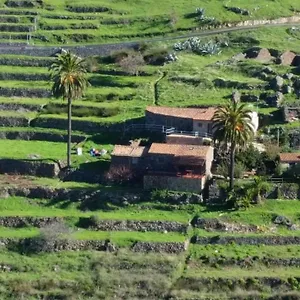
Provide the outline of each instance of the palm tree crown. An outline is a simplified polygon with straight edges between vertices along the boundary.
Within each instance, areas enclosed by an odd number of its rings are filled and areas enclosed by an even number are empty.
[[[69,50],[57,55],[55,60],[50,67],[51,74],[51,78],[53,82],[52,90],[54,97],[62,97],[65,99],[77,99],[81,97],[84,91],[89,85],[89,84],[85,76],[87,72],[84,63],[86,62],[79,57],[73,54]]]
[[[228,143],[231,144],[232,143],[238,146],[244,146],[254,135],[254,130],[253,125],[251,121],[251,115],[252,111],[246,107],[246,104],[242,104],[232,101],[228,101],[225,105],[218,108],[215,113],[213,119],[213,124],[214,138],[220,142]]]
[[[219,107],[216,111],[213,117],[213,125],[214,139],[220,142],[223,142],[226,146],[230,146],[230,170],[229,174],[230,180],[230,189],[233,189],[234,173],[234,168],[235,152],[237,147],[241,147],[245,146],[248,141],[254,136],[254,126],[252,122],[251,115],[252,111],[246,107],[246,104],[241,104],[235,101],[230,101],[223,106]]]

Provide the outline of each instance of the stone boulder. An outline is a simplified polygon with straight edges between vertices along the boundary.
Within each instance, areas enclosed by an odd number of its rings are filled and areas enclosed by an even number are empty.
[[[294,78],[294,74],[292,73],[285,73],[283,76],[283,78],[290,80],[292,80]]]
[[[268,105],[272,107],[280,107],[284,99],[284,97],[282,93],[281,92],[277,92],[275,95],[271,95],[266,97],[266,100],[265,100]]]
[[[246,102],[257,102],[261,99],[260,98],[258,95],[244,94],[241,97],[241,101]]]
[[[251,48],[247,50],[246,51],[246,58],[254,59],[258,60],[262,62],[269,62],[272,58],[270,51],[266,48],[253,47],[255,48]]]
[[[277,76],[271,80],[270,83],[270,88],[276,91],[280,91],[282,88],[284,84],[284,80],[281,76]]]
[[[292,221],[288,218],[284,216],[280,216],[280,214],[278,217],[277,215],[273,221],[273,223],[277,225],[281,225],[288,226],[288,227],[292,226]]]
[[[285,51],[285,52],[281,54],[278,58],[276,62],[281,65],[288,66],[292,65],[294,60],[296,56],[296,54],[294,52],[290,51]]]
[[[289,85],[283,85],[282,88],[282,93],[285,94],[291,94],[293,92],[293,88]]]

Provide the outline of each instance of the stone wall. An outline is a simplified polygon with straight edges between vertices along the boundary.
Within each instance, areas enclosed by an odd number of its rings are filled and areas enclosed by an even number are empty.
[[[258,226],[254,225],[246,225],[237,223],[227,222],[220,220],[216,218],[205,218],[195,217],[192,221],[192,226],[196,228],[200,228],[209,231],[218,231],[230,233],[253,233],[258,232],[260,231]]]
[[[72,120],[72,129],[78,131],[88,133],[111,132],[122,132],[126,126],[137,123],[141,123],[141,118],[137,118],[120,123],[115,123],[113,124],[88,121],[75,119]],[[33,120],[30,124],[30,126],[35,127],[47,128],[66,129],[67,127],[67,119],[49,118],[38,118]]]
[[[144,202],[151,201],[152,197],[150,193],[143,190],[139,190],[129,191],[128,189],[124,190],[108,190],[97,188],[86,188],[88,189],[78,188],[69,189],[61,188],[52,188],[44,186],[29,186],[29,183],[26,187],[2,186],[0,188],[0,198],[6,198],[12,196],[26,197],[33,199],[38,198],[43,199],[56,200],[54,201],[68,200],[74,202],[79,201],[83,207],[89,207],[94,204],[97,207],[105,207],[106,203],[109,203],[117,205],[125,205]],[[201,195],[195,194],[168,192],[167,197],[161,198],[156,198],[155,201],[164,203],[181,204],[179,205],[188,204],[198,204],[202,202],[202,198]]]
[[[67,134],[63,134],[47,132],[21,131],[0,131],[0,139],[19,140],[39,140],[43,141],[60,142],[67,142]],[[81,135],[72,134],[72,143],[77,143],[82,142],[85,138],[85,136]],[[0,121],[1,123],[1,119],[0,117]]]
[[[234,243],[240,245],[246,244],[247,245],[262,245],[260,244],[269,245],[300,245],[300,236],[251,236],[247,237],[247,236],[240,237],[234,236],[222,236],[206,237],[192,236],[191,243],[204,245],[209,244],[217,244],[224,245]]]
[[[14,248],[14,249],[18,250],[23,253],[34,252],[38,250],[42,250],[46,252],[71,251],[82,251],[86,250],[103,251],[115,252],[119,248],[108,240],[72,240],[60,239],[51,241],[47,241],[37,237],[36,238],[14,239],[10,238],[6,238],[0,239],[0,247],[6,247],[10,249]],[[178,254],[184,252],[187,248],[187,242],[167,242],[163,243],[155,242],[135,242],[131,248],[132,252],[154,252],[174,254]],[[41,246],[43,248],[38,248]],[[38,244],[43,243],[45,244]]]
[[[50,177],[50,178],[58,176],[60,169],[58,164],[56,163],[49,163],[41,161],[20,160],[14,159],[0,159],[0,173],[12,174],[27,175],[43,177]]]
[[[136,242],[132,248],[132,251],[137,252],[157,252],[162,253],[164,252],[172,254],[178,254],[185,251],[188,245],[184,242],[180,243],[181,242],[171,242],[161,243],[141,242]]]
[[[70,50],[77,55],[85,57],[95,55],[99,55],[103,56],[110,55],[114,51],[125,49],[133,49],[139,44],[135,42],[127,42],[129,43],[111,44],[100,45],[78,46],[74,46],[52,47],[40,47],[30,46],[24,45],[26,46],[19,46],[9,45],[0,48],[0,54],[10,54],[30,56],[35,56],[46,57],[53,56],[58,53],[60,53],[62,48],[68,50]]]
[[[1,127],[26,127],[29,125],[29,121],[27,118],[23,117],[4,116],[0,116],[0,121]]]
[[[181,191],[197,193],[201,193],[204,187],[204,182],[203,178],[205,177],[199,178],[190,178],[170,176],[147,175],[145,175],[144,178],[144,189],[146,190],[157,189],[165,189],[175,191]]]
[[[90,218],[80,218],[78,225],[79,227],[88,228],[93,230],[106,231],[138,231],[145,232],[150,231],[163,232],[167,233],[168,232],[177,232],[186,233],[188,225],[177,222],[165,221],[144,221],[122,220],[97,220],[97,222],[93,222]],[[1,224],[1,218],[0,220],[0,226]]]
[[[58,217],[27,217],[29,216],[23,217],[18,217],[10,216],[8,217],[0,217],[0,226],[7,227],[17,227],[17,228],[30,226],[40,228],[56,223],[59,223],[63,222],[63,219]]]
[[[21,88],[10,88],[0,87],[0,94],[1,96],[10,97],[20,97],[39,98],[47,98],[51,97],[52,94],[50,90],[43,89],[39,89]],[[1,53],[1,49],[0,47],[0,51]]]

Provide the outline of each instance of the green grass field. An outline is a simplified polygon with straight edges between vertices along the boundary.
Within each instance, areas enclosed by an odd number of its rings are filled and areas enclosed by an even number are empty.
[[[186,252],[179,255],[170,255],[162,253],[134,253],[129,250],[136,242],[184,242],[196,235],[200,237],[247,236],[299,236],[300,231],[274,225],[273,220],[278,215],[284,215],[299,227],[300,207],[299,201],[285,200],[268,200],[245,211],[214,209],[198,204],[173,205],[169,203],[149,202],[149,198],[135,204],[117,204],[97,195],[96,201],[56,199],[50,200],[36,198],[6,197],[5,189],[44,186],[48,188],[72,189],[79,192],[85,190],[122,193],[135,191],[136,187],[68,182],[56,179],[0,175],[0,217],[61,217],[69,230],[67,238],[82,240],[109,240],[121,248],[113,253],[90,251],[65,251],[54,253],[27,254],[17,249],[0,248],[0,299],[60,299],[64,300],[101,299],[251,299],[252,294],[258,299],[299,299],[299,262],[292,266],[265,264],[264,259],[300,259],[299,245],[270,246],[260,245],[203,245],[189,244]],[[268,87],[258,87],[268,83],[258,76],[266,66],[271,67],[280,77],[289,72],[299,77],[299,69],[251,60],[236,61],[232,58],[253,46],[272,48],[281,52],[291,50],[300,53],[298,26],[294,24],[277,27],[264,27],[202,37],[202,41],[216,41],[226,45],[218,55],[197,55],[187,51],[177,52],[178,60],[169,64],[154,65],[146,64],[140,68],[143,76],[128,75],[112,57],[94,57],[87,60],[91,85],[82,98],[73,102],[74,130],[78,124],[107,125],[143,117],[146,105],[175,106],[218,105],[230,96],[236,87],[221,87],[214,84],[216,79],[250,85],[250,88],[239,88],[239,92],[258,96],[265,91],[272,92]],[[37,14],[36,30],[32,31],[29,45],[81,45],[158,39],[147,44],[144,54],[174,53],[173,45],[187,38],[173,38],[183,34],[200,33],[209,27],[249,20],[273,19],[299,14],[300,4],[294,0],[265,0],[199,1],[166,0],[159,3],[153,1],[119,0],[57,1],[47,0],[33,8],[9,8],[9,1],[0,0],[0,42],[26,42],[27,32],[17,32],[16,26],[34,26],[34,16],[29,13]],[[53,133],[66,136],[61,120],[66,121],[66,104],[62,99],[8,96],[0,92],[0,118],[6,122],[0,129],[0,134]],[[203,218],[218,218],[224,222],[257,225],[262,229],[257,233],[231,233],[190,228],[184,234],[171,232],[101,231],[80,228],[78,222],[81,217],[93,217],[101,220],[174,221],[187,225],[196,216]],[[53,58],[18,55],[0,54],[0,87],[20,91],[38,89],[50,90],[51,82],[44,77]],[[128,142],[132,137],[121,137],[121,133],[99,132],[95,135],[81,126],[79,131],[72,132],[88,138],[74,147],[72,157],[73,166],[83,170],[89,169],[102,174],[108,169],[113,145]],[[34,141],[3,139],[0,143],[0,158],[29,159],[34,155],[45,160],[66,160],[66,144],[62,142]],[[18,228],[0,227],[0,239],[38,237],[43,230],[31,227]],[[263,100],[251,105],[262,115],[270,115],[278,109],[266,106]],[[102,160],[89,155],[90,148],[105,149],[109,152]],[[216,19],[210,25],[198,19],[196,8],[205,8],[205,17]],[[20,127],[9,126],[9,118],[16,120],[25,118],[30,121],[30,127],[20,123]],[[250,15],[245,16],[226,10],[225,5],[249,10]],[[255,259],[254,265],[246,267],[231,262]],[[285,96],[284,104],[298,102],[294,93]],[[275,288],[267,284],[269,276],[281,281]],[[287,128],[299,128],[299,122],[282,125]],[[75,152],[77,146],[83,147],[83,156],[77,156]],[[36,80],[27,80],[25,75],[34,76]],[[156,93],[153,85],[159,78]],[[93,7],[103,11],[93,13]],[[279,120],[272,120],[277,127]],[[225,261],[231,261],[226,267]],[[203,286],[206,279],[210,281]]]

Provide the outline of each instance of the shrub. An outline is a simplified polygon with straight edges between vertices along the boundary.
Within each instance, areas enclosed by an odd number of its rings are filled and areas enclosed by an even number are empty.
[[[143,56],[139,53],[132,53],[120,60],[118,63],[122,70],[129,73],[129,74],[138,76],[141,69],[141,67],[145,65],[145,62]]]
[[[202,55],[216,55],[220,54],[221,50],[221,45],[218,43],[212,40],[206,42],[197,37],[192,37],[183,42],[179,42],[174,44],[174,50],[177,51],[191,51],[197,54]]]
[[[147,64],[154,65],[162,65],[166,62],[166,58],[168,55],[169,54],[167,49],[163,48],[158,49],[154,48],[156,49],[151,49],[146,52],[144,56],[144,60],[145,60]]]
[[[66,238],[67,236],[70,232],[70,230],[65,224],[57,222],[45,227],[41,228],[41,232],[39,236],[30,239],[29,241],[29,245],[27,245],[26,250],[26,251],[35,253],[44,252],[50,252],[54,251],[56,241],[62,237]]]
[[[131,169],[128,167],[124,165],[123,166],[113,167],[112,166],[106,174],[105,173],[105,178],[108,183],[119,184],[123,184],[131,182],[134,178],[134,175]]]
[[[221,162],[218,166],[216,171],[217,173],[218,174],[224,176],[226,179],[229,175],[229,163],[225,162]],[[237,178],[242,178],[245,171],[245,167],[242,163],[238,162],[235,165],[234,173],[234,177]]]
[[[259,166],[260,166],[262,162],[262,157],[260,152],[252,145],[251,145],[246,149],[241,151],[236,154],[236,160],[242,164],[249,170],[256,169],[258,165]]]
[[[158,201],[164,200],[168,198],[169,196],[169,191],[165,189],[163,190],[156,189],[151,192],[151,201],[155,202]]]

